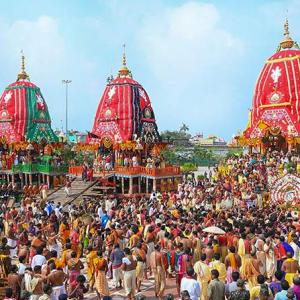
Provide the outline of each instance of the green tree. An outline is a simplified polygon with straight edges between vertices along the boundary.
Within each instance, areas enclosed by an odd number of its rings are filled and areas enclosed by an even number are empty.
[[[162,154],[166,161],[170,164],[178,164],[178,161],[176,155],[176,151],[174,151],[174,149],[167,147],[169,148],[164,149],[161,154]]]
[[[189,140],[191,137],[191,136],[188,132],[184,131],[170,131],[168,130],[161,132],[161,134],[160,134],[163,141],[167,142],[176,146],[180,145],[189,146],[190,144]]]
[[[214,164],[216,160],[216,158],[211,150],[209,150],[200,146],[195,146],[194,149],[193,153],[194,157],[194,162],[198,165],[209,164]]]

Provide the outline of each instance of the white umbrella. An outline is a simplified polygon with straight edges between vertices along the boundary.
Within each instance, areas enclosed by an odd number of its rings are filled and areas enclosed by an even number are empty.
[[[211,227],[208,227],[204,229],[203,228],[203,232],[205,232],[213,234],[225,234],[225,231],[218,227],[214,226],[209,226]]]

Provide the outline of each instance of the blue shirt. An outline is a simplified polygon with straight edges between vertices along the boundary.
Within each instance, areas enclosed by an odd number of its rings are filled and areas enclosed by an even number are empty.
[[[275,296],[274,300],[286,300],[287,298],[287,290],[283,290],[279,292],[275,295]],[[294,297],[293,300],[296,300],[296,297]]]
[[[113,267],[118,266],[122,264],[122,260],[125,256],[123,252],[120,248],[115,248],[117,249],[113,250],[110,256],[110,261],[111,259],[112,265]]]
[[[107,223],[109,219],[109,218],[107,214],[104,214],[101,219],[101,224],[102,228],[105,228]]]

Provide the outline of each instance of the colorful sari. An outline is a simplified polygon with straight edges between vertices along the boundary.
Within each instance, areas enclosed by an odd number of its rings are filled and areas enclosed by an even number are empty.
[[[80,270],[78,266],[79,261],[78,260],[77,258],[70,258],[67,263],[68,267],[69,277],[69,283],[72,288],[77,285],[77,278],[80,274]]]
[[[91,282],[93,278],[95,272],[94,261],[97,256],[97,252],[93,250],[89,253],[88,253],[86,257],[87,267],[87,276],[88,282]]]
[[[229,253],[228,256],[227,256],[230,262],[230,266],[227,269],[227,283],[231,283],[233,281],[232,278],[232,272],[234,272],[238,271],[238,262],[237,262],[235,253]]]
[[[178,265],[177,280],[177,284],[180,286],[182,278],[186,275],[186,271],[188,266],[191,265],[191,258],[190,256],[186,254],[182,254],[178,259]]]
[[[105,272],[107,268],[107,262],[104,258],[100,257],[101,258],[96,258],[94,261],[94,263],[96,274],[95,286],[98,293],[102,296],[109,296],[109,290]]]

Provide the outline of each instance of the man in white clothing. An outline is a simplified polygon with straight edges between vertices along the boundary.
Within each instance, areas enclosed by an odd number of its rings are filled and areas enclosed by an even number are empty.
[[[31,267],[33,270],[35,266],[41,266],[47,263],[47,261],[45,257],[45,256],[42,255],[43,250],[42,248],[38,248],[36,251],[36,255],[32,257]]]
[[[100,220],[101,220],[102,216],[104,215],[102,207],[102,205],[100,205],[97,210],[97,213]]]
[[[183,276],[180,287],[180,291],[181,293],[184,291],[188,291],[191,300],[198,300],[201,294],[201,289],[200,284],[195,278],[194,280],[194,275],[195,275],[193,267],[188,267],[187,270],[187,274],[184,278]]]

